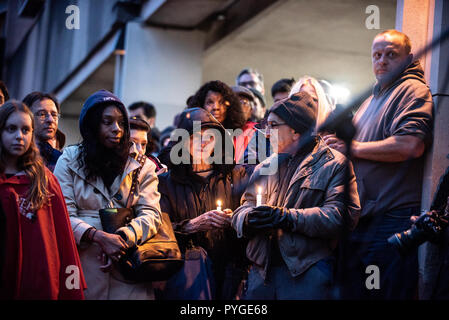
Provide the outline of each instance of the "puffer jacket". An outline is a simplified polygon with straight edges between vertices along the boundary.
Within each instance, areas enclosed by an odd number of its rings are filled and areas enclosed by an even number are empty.
[[[102,264],[97,258],[101,249],[96,243],[88,244],[81,241],[82,236],[88,228],[93,227],[102,230],[101,222],[98,210],[110,206],[121,208],[125,207],[132,182],[132,172],[142,166],[134,159],[129,157],[122,176],[116,178],[108,191],[101,178],[93,180],[87,180],[83,169],[77,159],[79,152],[79,146],[71,146],[66,148],[56,164],[54,174],[57,178],[61,186],[69,214],[72,228],[76,242],[79,246],[80,257],[87,281],[88,288],[85,294],[87,299],[143,299],[152,298],[152,290],[148,290],[149,284],[135,284],[126,282],[115,268],[109,273],[104,273],[98,268]],[[157,231],[161,223],[160,204],[159,206],[160,195],[157,190],[158,180],[155,171],[155,164],[147,159],[142,168],[139,175],[137,189],[132,204],[137,216],[130,222],[130,226],[121,228],[133,242],[140,243],[153,236]]]
[[[295,219],[293,231],[289,232],[279,229],[273,234],[260,234],[250,239],[246,251],[247,258],[259,269],[261,276],[266,277],[270,260],[271,240],[273,236],[277,237],[280,252],[293,278],[300,275],[315,263],[331,255],[336,246],[339,237],[345,226],[349,229],[353,229],[358,221],[360,206],[355,177],[351,166],[349,202],[346,219],[344,209],[345,156],[337,151],[329,148],[319,137],[318,142],[311,153],[303,160],[295,172],[289,184],[287,194],[295,195],[295,199],[286,198],[281,200],[283,208],[288,202],[295,204],[289,208]],[[239,237],[243,237],[243,226],[246,216],[256,205],[257,188],[262,188],[262,204],[271,205],[278,203],[279,178],[277,173],[269,175],[263,172],[264,168],[273,167],[273,163],[278,163],[278,155],[274,154],[256,167],[241,201],[242,206],[235,210],[232,221],[232,225],[235,229]],[[298,192],[289,192],[291,188],[299,189]]]

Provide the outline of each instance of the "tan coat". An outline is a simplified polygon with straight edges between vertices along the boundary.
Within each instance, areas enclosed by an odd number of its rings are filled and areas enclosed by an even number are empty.
[[[114,266],[110,273],[103,273],[98,267],[103,263],[97,258],[101,251],[100,247],[96,244],[87,244],[80,241],[87,228],[93,227],[102,230],[98,209],[107,207],[112,203],[114,207],[125,207],[132,181],[132,172],[140,167],[139,163],[131,157],[129,158],[122,176],[115,179],[109,192],[99,177],[94,181],[86,179],[84,172],[80,167],[77,157],[79,153],[79,146],[72,146],[66,148],[57,163],[54,172],[61,186],[69,214],[72,228],[78,248],[88,288],[85,292],[86,299],[153,299],[154,295],[151,284],[133,283],[125,281]],[[129,238],[139,243],[144,241],[154,235],[161,223],[160,207],[159,203],[160,195],[157,190],[158,184],[154,163],[147,160],[140,172],[138,187],[132,204],[138,216],[130,222],[130,227],[123,228]]]

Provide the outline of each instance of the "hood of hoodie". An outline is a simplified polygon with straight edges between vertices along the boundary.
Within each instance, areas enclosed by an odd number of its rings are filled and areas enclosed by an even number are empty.
[[[125,125],[126,128],[129,128],[128,115],[126,108],[119,98],[110,92],[106,90],[99,90],[90,96],[85,102],[82,108],[79,119],[79,124],[80,132],[84,140],[85,137],[85,130],[83,124],[88,111],[95,107],[101,106],[106,104],[111,105],[111,104],[117,106],[124,115]]]
[[[397,76],[395,78],[392,82],[383,89],[382,90],[379,84],[380,83],[376,83],[373,90],[373,94],[376,96],[382,94],[388,90],[399,85],[403,82],[407,80],[412,79],[417,80],[427,85],[426,81],[424,77],[424,72],[420,64],[419,60],[416,60],[410,64]]]

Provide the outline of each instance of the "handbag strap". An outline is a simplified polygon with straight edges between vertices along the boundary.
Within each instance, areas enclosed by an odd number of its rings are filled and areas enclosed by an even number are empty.
[[[143,168],[145,162],[147,158],[144,154],[139,154],[137,158],[135,159],[139,162],[140,166],[140,167],[133,171],[132,180],[132,182],[129,195],[126,204],[126,208],[130,208],[133,199],[135,194],[138,182],[138,177],[142,168]]]

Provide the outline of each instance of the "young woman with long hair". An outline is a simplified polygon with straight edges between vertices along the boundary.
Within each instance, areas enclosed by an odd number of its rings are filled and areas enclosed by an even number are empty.
[[[34,116],[25,104],[12,100],[0,107],[0,197],[4,235],[2,246],[3,257],[0,291],[0,297],[4,299],[83,299],[84,279],[79,258],[62,192],[57,180],[44,165],[34,141]]]
[[[143,165],[130,156],[130,130],[126,108],[116,96],[105,90],[100,90],[89,97],[84,104],[80,116],[79,124],[82,140],[80,144],[66,148],[57,163],[54,172],[62,187],[76,241],[79,247],[81,260],[85,274],[88,288],[85,293],[87,299],[152,299],[154,295],[151,283],[135,283],[127,281],[123,278],[115,264],[125,253],[127,248],[143,242],[155,235],[161,223],[159,200],[160,196],[157,190],[158,181],[154,163],[146,159]],[[106,233],[102,228],[99,210],[110,207],[121,208],[125,207],[131,189],[133,172],[140,169],[137,188],[131,203],[136,215],[127,226],[122,227],[114,233]]]

